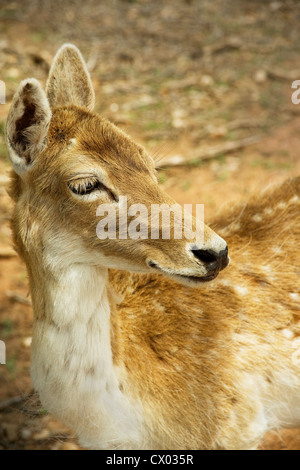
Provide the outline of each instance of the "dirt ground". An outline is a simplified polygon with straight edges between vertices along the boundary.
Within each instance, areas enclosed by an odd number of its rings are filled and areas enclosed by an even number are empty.
[[[113,0],[109,2],[92,0],[42,1],[32,0],[4,2],[0,2],[0,79],[6,83],[6,104],[0,104],[0,339],[6,342],[7,354],[6,365],[0,365],[0,449],[78,449],[77,443],[71,431],[47,413],[32,390],[30,379],[30,345],[32,330],[32,312],[25,266],[12,250],[9,222],[11,203],[6,192],[9,168],[4,141],[5,120],[13,94],[20,80],[33,75],[45,84],[50,64],[57,49],[63,42],[73,42],[81,49],[90,70],[97,97],[97,111],[132,135],[152,153],[172,162],[185,161],[184,165],[159,168],[159,183],[180,203],[204,203],[206,221],[213,219],[215,213],[234,201],[246,201],[251,193],[300,173],[300,106],[292,103],[292,82],[300,78],[300,5],[298,1],[194,0]],[[300,430],[280,430],[267,435],[261,449],[300,449]],[[249,138],[255,138],[257,142],[248,146]],[[231,143],[236,144],[237,150],[230,150]]]

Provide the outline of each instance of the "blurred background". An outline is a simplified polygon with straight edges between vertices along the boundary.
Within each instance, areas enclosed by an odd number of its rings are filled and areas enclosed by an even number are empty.
[[[5,341],[7,349],[6,366],[0,364],[0,449],[78,449],[72,433],[42,408],[33,392],[29,376],[32,311],[24,265],[12,250],[9,223],[11,204],[6,191],[9,167],[4,141],[5,122],[12,97],[20,81],[28,77],[35,77],[45,84],[51,62],[58,48],[65,42],[72,42],[80,48],[88,66],[96,92],[96,111],[122,128],[146,147],[148,151],[159,158],[159,182],[180,203],[204,203],[207,223],[227,204],[246,201],[250,194],[270,184],[300,173],[300,106],[291,102],[292,82],[300,79],[300,2],[296,0],[269,1],[253,0],[117,0],[64,0],[32,0],[0,1],[0,79],[6,84],[6,104],[0,104],[0,339]],[[285,430],[266,436],[262,449],[300,449],[300,430]]]

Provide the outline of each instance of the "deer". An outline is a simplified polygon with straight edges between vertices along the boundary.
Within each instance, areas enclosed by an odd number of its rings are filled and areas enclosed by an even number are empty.
[[[72,44],[64,44],[57,52],[50,69],[45,91],[35,78],[22,80],[14,96],[7,118],[6,137],[9,158],[12,165],[9,193],[14,205],[11,220],[14,247],[26,264],[34,314],[31,353],[31,379],[43,406],[74,430],[82,447],[93,449],[257,449],[267,431],[284,427],[296,427],[300,422],[300,258],[298,246],[300,238],[300,178],[296,177],[272,186],[242,202],[222,209],[209,226],[205,224],[196,227],[196,219],[191,216],[193,228],[202,232],[198,243],[187,237],[164,239],[101,239],[96,235],[98,206],[102,204],[119,209],[118,200],[125,195],[129,204],[142,203],[148,208],[153,204],[173,204],[174,200],[163,191],[157,181],[154,160],[145,149],[114,124],[94,112],[95,95],[90,76],[80,50]]]

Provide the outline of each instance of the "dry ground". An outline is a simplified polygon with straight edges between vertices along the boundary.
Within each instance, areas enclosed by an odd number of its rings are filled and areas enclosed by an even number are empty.
[[[300,107],[291,103],[291,82],[300,78],[299,37],[300,4],[296,1],[272,1],[214,0],[121,1],[25,1],[0,2],[0,79],[6,83],[7,104],[0,104],[0,338],[7,343],[7,365],[0,365],[0,449],[70,449],[78,448],[71,432],[46,412],[32,393],[32,387],[29,376],[32,315],[25,267],[17,256],[4,255],[11,245],[9,222],[11,204],[6,192],[8,164],[4,142],[4,125],[10,101],[19,81],[31,75],[45,83],[50,63],[58,47],[64,42],[73,42],[80,47],[88,62],[97,96],[97,111],[119,125],[147,147],[150,152],[169,158],[176,156],[192,161],[189,165],[159,169],[160,184],[181,203],[205,203],[206,220],[210,219],[227,204],[237,200],[246,201],[250,194],[272,183],[300,173]],[[300,430],[284,430],[267,436],[262,449],[300,449]],[[226,144],[258,135],[258,143],[226,154]],[[217,145],[221,146],[213,159],[201,163],[198,157],[206,153],[206,149]],[[5,402],[15,396],[16,402]]]

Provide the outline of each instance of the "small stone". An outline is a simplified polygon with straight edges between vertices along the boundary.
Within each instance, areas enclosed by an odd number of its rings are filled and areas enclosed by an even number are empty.
[[[12,67],[13,68],[9,68],[7,71],[8,76],[12,78],[19,78],[20,74],[20,70],[18,68]]]
[[[184,118],[186,114],[185,110],[180,108],[176,108],[178,109],[175,109],[172,113],[173,118]]]
[[[272,12],[276,12],[276,11],[280,10],[283,5],[283,3],[279,1],[275,1],[271,2],[269,7]]]
[[[31,345],[32,341],[32,337],[27,337],[22,340],[22,345],[27,348],[29,348]]]
[[[254,78],[257,83],[261,83],[265,82],[267,78],[267,74],[266,71],[261,69],[262,70],[257,70],[254,76]]]
[[[24,428],[20,431],[20,435],[22,439],[26,440],[30,438],[32,433],[31,432],[29,429],[25,428]]]
[[[183,119],[179,118],[174,118],[172,121],[172,126],[177,129],[185,127],[185,121]]]
[[[213,77],[212,77],[209,75],[202,75],[201,79],[200,80],[201,85],[206,86],[212,86],[214,85],[214,81]]]
[[[112,103],[110,106],[110,110],[115,113],[116,112],[120,111],[119,110],[119,105],[116,103]]]

